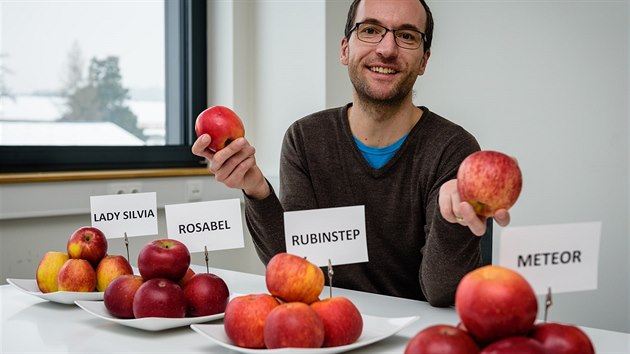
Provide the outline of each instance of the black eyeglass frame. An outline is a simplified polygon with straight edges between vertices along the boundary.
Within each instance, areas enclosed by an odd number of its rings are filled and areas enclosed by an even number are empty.
[[[381,25],[375,23],[369,22],[357,22],[353,28],[352,28],[348,34],[349,36],[354,31],[356,31],[357,39],[365,43],[376,44],[381,42],[387,34],[388,32],[392,32],[396,45],[401,48],[406,49],[413,50],[417,49],[426,44],[427,37],[425,33],[414,29],[391,29]],[[364,24],[368,24],[379,27],[384,29],[385,31],[381,36],[380,40],[374,42],[370,42],[360,38],[357,29]],[[397,31],[410,31],[419,33],[421,35],[422,41],[417,47],[409,47],[401,46],[396,35]]]

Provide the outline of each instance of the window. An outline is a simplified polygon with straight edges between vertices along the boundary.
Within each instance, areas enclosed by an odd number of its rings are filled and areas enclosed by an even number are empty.
[[[206,107],[206,2],[189,0],[132,0],[128,1],[102,0],[70,1],[57,0],[23,1],[0,1],[0,172],[18,172],[178,167],[199,166],[201,160],[190,153],[190,146],[194,139],[194,117]]]

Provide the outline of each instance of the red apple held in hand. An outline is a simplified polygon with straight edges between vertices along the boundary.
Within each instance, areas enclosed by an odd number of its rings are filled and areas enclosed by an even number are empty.
[[[287,302],[276,307],[269,313],[265,321],[264,328],[264,337],[265,345],[268,349],[287,348],[320,348],[324,342],[325,334],[324,324],[318,314],[308,305],[302,302]]]
[[[319,316],[324,324],[325,336],[322,347],[331,347],[345,345],[354,343],[361,335],[363,328],[363,319],[357,307],[348,299],[344,297],[333,297],[311,303],[311,306]]]
[[[588,336],[582,330],[575,326],[567,324],[549,322],[536,324],[533,331],[530,335],[530,337],[540,342],[546,348],[549,353],[558,354],[594,354],[595,352],[593,345]]]
[[[158,239],[150,242],[143,247],[139,253],[138,258],[138,267],[140,274],[145,281],[155,278],[165,278],[178,283],[185,275],[190,265],[190,254],[188,248],[180,241],[173,239]]]
[[[211,151],[216,152],[222,149],[232,141],[240,137],[244,137],[244,127],[242,121],[235,112],[228,108],[223,106],[213,106],[205,110],[198,115],[195,124],[195,130],[198,138],[204,134],[210,135],[211,141],[208,147]]]
[[[227,336],[236,346],[255,349],[261,349],[265,348],[264,335],[264,324],[268,315],[275,307],[279,306],[277,299],[269,294],[252,294],[246,295],[238,296],[229,301],[225,311],[224,320],[224,328]]]
[[[144,282],[137,290],[133,300],[133,313],[135,318],[153,317],[172,318],[183,318],[186,314],[186,303],[183,291],[179,285],[173,281],[163,278],[153,278]]]
[[[271,294],[280,298],[285,302],[302,302],[309,304],[318,300],[324,286],[324,275],[322,270],[314,264],[304,258],[288,253],[279,253],[272,258],[267,265],[265,275],[267,288]]]
[[[45,253],[40,262],[36,271],[36,279],[39,290],[43,293],[58,292],[58,285],[57,281],[58,273],[62,266],[69,258],[68,254],[63,252],[50,251]]]
[[[124,274],[133,274],[133,270],[127,259],[120,255],[107,255],[101,260],[96,268],[97,285],[96,286],[97,291],[104,292],[108,284],[117,277]]]
[[[215,274],[207,273],[200,273],[193,276],[183,289],[187,307],[187,316],[192,317],[206,316],[223,313],[225,310],[229,300],[229,290],[227,285],[224,280]]]
[[[500,152],[484,150],[476,152],[465,158],[458,169],[457,184],[460,200],[469,202],[479,216],[493,216],[497,209],[508,209],[514,205],[517,200],[522,188],[522,175],[516,160],[511,157]]]
[[[489,265],[474,270],[465,275],[457,286],[455,298],[455,307],[465,328],[479,343],[489,343],[505,337],[516,336],[525,336],[534,326],[538,308],[536,296],[531,286],[523,276],[512,270],[501,266]]]
[[[108,245],[107,240],[103,232],[99,228],[85,226],[78,229],[72,234],[67,243],[67,251],[70,258],[79,259],[84,259],[90,262],[94,268],[96,267],[100,261],[107,253]]]
[[[133,309],[133,301],[135,294],[140,286],[143,284],[143,280],[140,276],[132,274],[123,274],[112,280],[107,286],[104,292],[104,304],[108,311],[115,317],[125,319],[130,319],[134,318]]]
[[[539,342],[531,338],[519,336],[507,337],[490,344],[481,350],[480,354],[516,354],[514,353],[523,354],[556,354],[548,351]]]
[[[472,338],[464,331],[454,326],[443,324],[439,324],[425,328],[412,337],[405,349],[404,354],[434,354],[447,353],[470,354],[478,354],[480,349]]]
[[[96,274],[94,269],[88,261],[83,259],[73,259],[71,258],[66,261],[60,269],[57,276],[58,291],[79,292],[94,292],[96,285]]]

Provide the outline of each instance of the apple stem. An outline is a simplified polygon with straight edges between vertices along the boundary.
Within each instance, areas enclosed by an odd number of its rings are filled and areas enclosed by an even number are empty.
[[[552,296],[551,287],[548,287],[548,291],[546,297],[545,303],[544,322],[547,322],[547,317],[550,306],[551,308],[552,302]]]
[[[208,253],[207,246],[204,246],[204,252],[206,268],[207,269],[207,273],[209,273],[209,258]]]
[[[329,286],[329,295],[331,299],[332,297],[332,280],[334,273],[331,261],[332,260],[328,259],[328,268]]]
[[[126,232],[124,232],[124,243],[126,248],[127,258],[128,263],[129,261],[129,244],[128,237]]]

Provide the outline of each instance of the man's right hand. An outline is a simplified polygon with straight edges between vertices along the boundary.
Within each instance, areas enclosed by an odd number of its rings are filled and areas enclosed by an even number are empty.
[[[211,139],[208,134],[203,134],[194,143],[192,147],[192,153],[198,156],[206,158],[208,162],[208,170],[214,174],[216,180],[231,188],[241,189],[251,198],[260,200],[269,196],[271,192],[266,180],[255,160],[255,149],[244,137],[236,139],[221,150],[215,153],[208,149]]]

